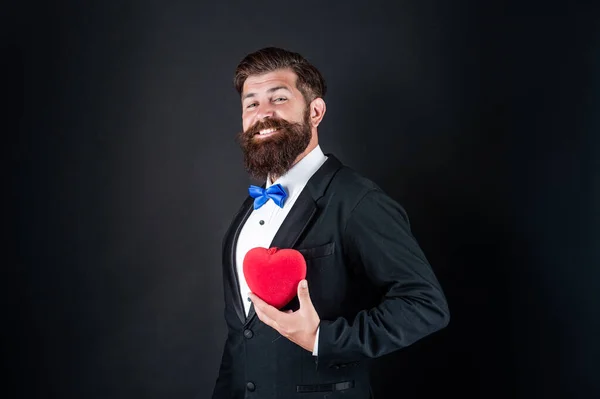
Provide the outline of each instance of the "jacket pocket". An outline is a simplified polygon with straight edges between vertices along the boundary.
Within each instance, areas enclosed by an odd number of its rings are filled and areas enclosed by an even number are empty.
[[[318,258],[328,256],[334,253],[335,247],[335,242],[331,242],[326,244],[315,247],[309,248],[297,249],[304,257],[306,260]]]

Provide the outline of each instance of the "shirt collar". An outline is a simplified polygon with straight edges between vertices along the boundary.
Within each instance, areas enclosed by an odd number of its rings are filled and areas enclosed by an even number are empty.
[[[313,150],[304,157],[287,172],[271,184],[270,182],[270,178],[267,178],[265,187],[268,188],[273,184],[281,184],[286,190],[289,196],[293,196],[297,190],[303,188],[311,177],[323,164],[327,159],[318,144]]]

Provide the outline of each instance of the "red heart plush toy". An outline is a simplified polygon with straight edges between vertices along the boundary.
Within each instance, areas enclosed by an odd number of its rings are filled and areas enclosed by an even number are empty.
[[[297,293],[297,288],[300,281],[306,277],[306,263],[302,254],[296,250],[292,249],[285,249],[256,247],[246,253],[243,263],[243,270],[246,281],[251,291],[263,300],[274,307],[279,309],[291,301]]]

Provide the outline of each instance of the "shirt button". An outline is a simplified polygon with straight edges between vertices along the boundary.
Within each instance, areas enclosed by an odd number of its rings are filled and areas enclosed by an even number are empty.
[[[247,390],[251,392],[255,391],[255,387],[256,388],[254,383],[252,382],[248,382],[246,386]]]
[[[253,337],[253,333],[252,330],[248,329],[246,329],[243,334],[244,334],[244,336],[248,339],[252,338]]]
[[[265,221],[264,223],[264,220],[260,220],[259,223],[260,225],[264,225]]]

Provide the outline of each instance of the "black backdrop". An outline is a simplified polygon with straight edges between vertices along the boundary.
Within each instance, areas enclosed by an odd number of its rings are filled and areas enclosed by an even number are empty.
[[[589,5],[497,1],[297,2],[166,2],[128,0],[45,4],[18,3],[3,9],[3,47],[7,184],[4,198],[3,325],[2,330],[3,388],[17,398],[208,398],[212,389],[225,336],[219,249],[222,235],[245,194],[248,182],[233,136],[241,126],[239,101],[231,83],[234,66],[246,53],[271,44],[301,52],[322,70],[329,84],[328,111],[320,130],[321,147],[377,182],[407,209],[416,235],[446,290],[453,318],[448,328],[402,351],[382,359],[374,376],[378,398],[429,398],[453,393],[468,398],[533,397],[590,398],[599,396],[599,311],[600,133],[600,25],[596,7]]]

